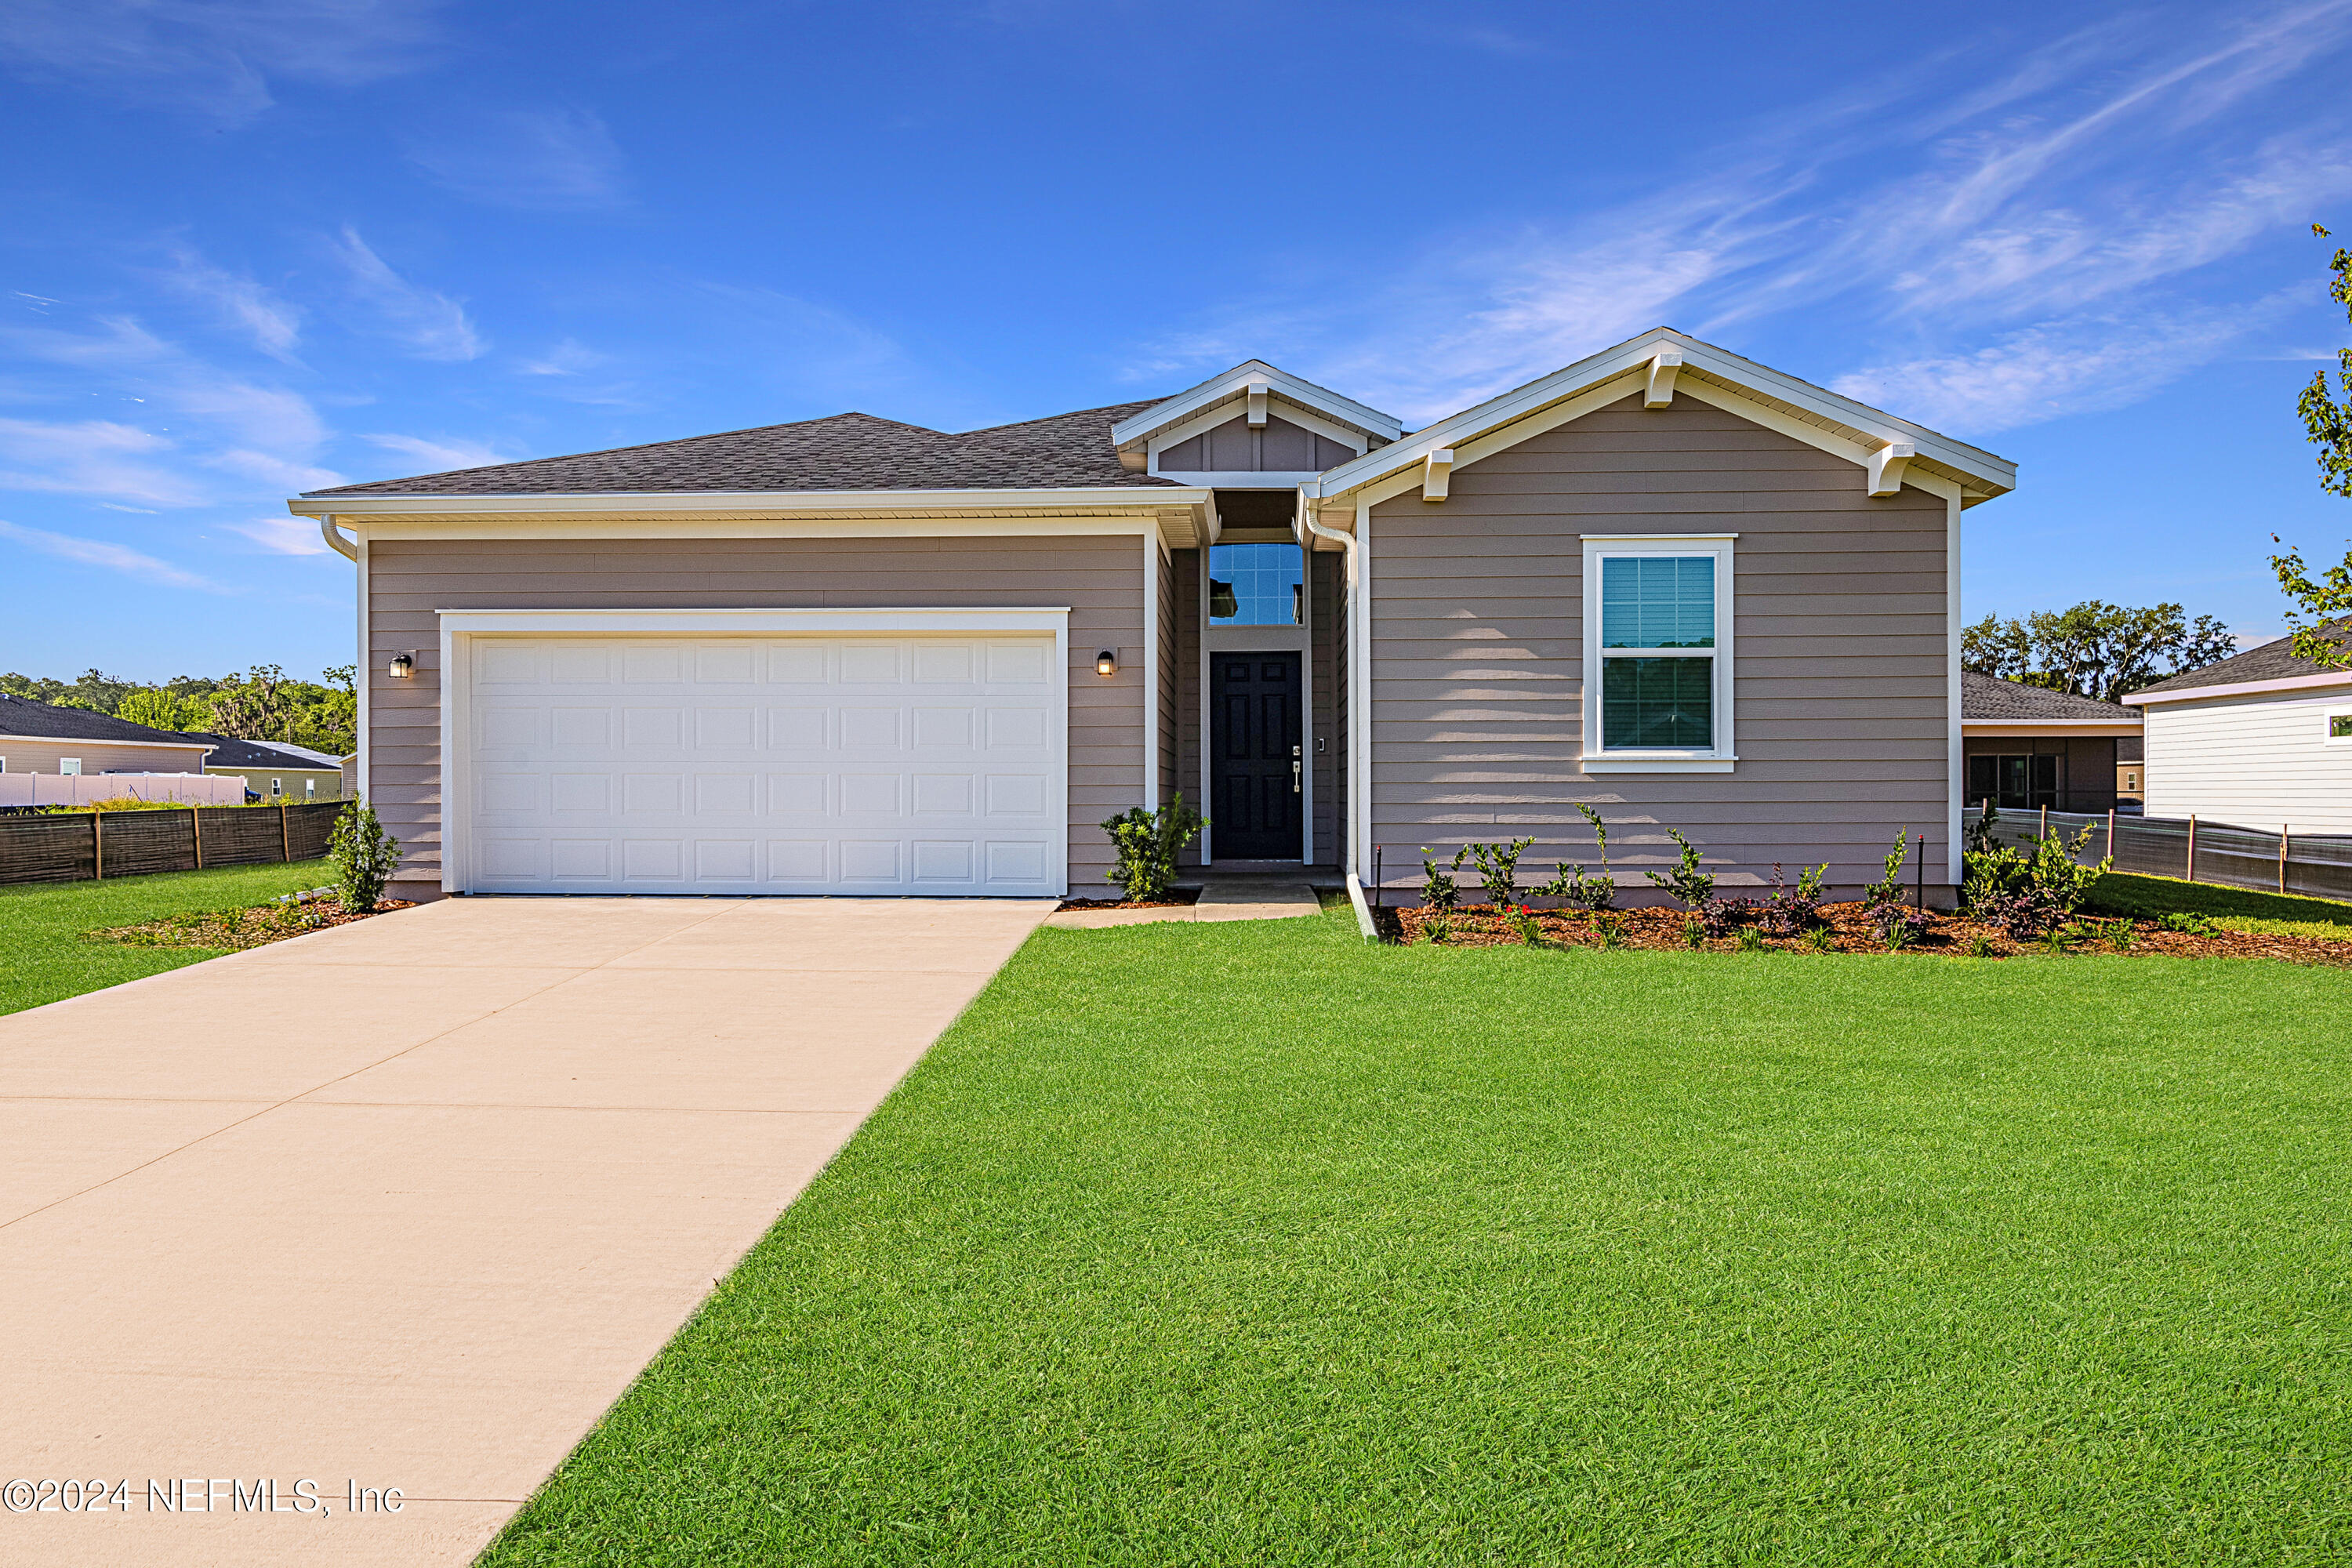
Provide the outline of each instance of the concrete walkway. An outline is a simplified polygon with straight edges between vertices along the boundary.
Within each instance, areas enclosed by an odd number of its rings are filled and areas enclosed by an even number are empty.
[[[100,1513],[79,1488],[34,1511],[0,1511],[0,1563],[462,1564],[476,1553],[1044,917],[1050,901],[475,899],[426,905],[0,1019],[0,1479],[129,1481]],[[399,1489],[399,1511],[347,1511],[352,1488]]]
[[[1294,918],[1319,913],[1320,904],[1310,884],[1301,879],[1270,875],[1263,877],[1223,877],[1204,882],[1200,899],[1194,904],[1130,910],[1109,909],[1062,910],[1052,915],[1046,923],[1059,928],[1093,929],[1165,921],[1221,921]]]

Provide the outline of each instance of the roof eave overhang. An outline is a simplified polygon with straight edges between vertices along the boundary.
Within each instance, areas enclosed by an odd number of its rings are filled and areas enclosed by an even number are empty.
[[[2139,719],[2104,721],[2067,720],[2013,720],[1971,719],[1963,716],[1963,736],[1996,737],[2003,735],[2110,737],[2139,735],[2145,727]]]
[[[2218,684],[2210,686],[2136,692],[2119,699],[2123,704],[2138,707],[2242,695],[2274,693],[2288,694],[2352,685],[2352,669],[2263,680]]]
[[[1680,353],[1677,385],[1705,385],[1751,402],[1802,438],[1863,463],[1882,447],[1909,445],[1915,451],[1907,474],[1935,476],[1958,493],[1963,507],[2006,493],[2015,487],[2015,463],[1666,328],[1657,328],[1334,468],[1300,489],[1307,501],[1342,501],[1427,464],[1432,454],[1512,441],[1510,426],[1540,420],[1561,405],[1647,371],[1664,349]]]
[[[1152,437],[1225,403],[1244,404],[1253,383],[1265,387],[1272,394],[1342,425],[1384,441],[1394,442],[1402,433],[1402,423],[1393,416],[1258,361],[1250,361],[1115,424],[1110,433],[1114,446],[1122,450],[1141,450]]]
[[[152,749],[194,750],[208,754],[216,748],[208,743],[180,741],[155,740],[135,737],[113,737],[34,735],[0,731],[0,741],[25,741],[50,744],[78,744],[138,746]]]

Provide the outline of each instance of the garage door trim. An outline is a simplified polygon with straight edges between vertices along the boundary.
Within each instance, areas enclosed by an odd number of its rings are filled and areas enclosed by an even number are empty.
[[[1062,762],[1051,819],[1063,826],[1056,838],[1056,879],[1065,893],[1067,887],[1068,607],[912,607],[759,608],[440,609],[439,706],[443,891],[465,892],[472,869],[469,737],[472,733],[473,652],[478,639],[504,637],[740,637],[1020,633],[1052,634],[1055,731]]]

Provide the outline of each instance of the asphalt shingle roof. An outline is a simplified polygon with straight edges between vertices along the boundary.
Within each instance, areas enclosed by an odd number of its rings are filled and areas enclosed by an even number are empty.
[[[1118,421],[1154,404],[1145,400],[952,435],[853,412],[813,420],[606,450],[344,486],[306,493],[315,497],[376,494],[489,495],[1093,487],[1161,488],[1174,482],[1121,468],[1108,431]]]
[[[209,732],[190,732],[179,738],[188,741],[212,743],[216,749],[204,759],[206,767],[236,769],[251,768],[278,768],[291,771],[333,771],[339,764],[331,761],[322,761],[265,742],[247,741]]]
[[[2292,655],[2290,638],[2282,638],[2254,647],[2209,666],[2164,679],[2141,689],[2147,692],[2178,691],[2214,686],[2275,679],[2323,673],[2322,667]],[[2321,629],[2334,634],[2340,647],[2352,638],[2352,616],[2324,624]],[[2347,679],[2352,679],[2352,671],[2347,671]]]
[[[2143,720],[2135,709],[2003,679],[1973,671],[1962,671],[1962,713],[1964,721],[2074,721],[2095,724],[2139,724]]]
[[[33,738],[132,742],[156,742],[183,745],[209,743],[209,738],[166,731],[123,721],[107,714],[86,710],[59,707],[0,693],[0,734]]]

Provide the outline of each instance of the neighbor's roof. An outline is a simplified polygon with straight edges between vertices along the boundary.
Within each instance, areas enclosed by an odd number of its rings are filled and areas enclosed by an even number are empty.
[[[952,435],[853,412],[813,420],[606,450],[305,491],[306,497],[385,495],[493,496],[641,493],[1018,489],[1093,487],[1164,488],[1175,482],[1122,468],[1110,435],[1113,424],[1155,404],[1140,401]]]
[[[2090,724],[2140,724],[2143,716],[2130,708],[1965,670],[1962,674],[1962,714],[1964,721],[2080,722]]]
[[[27,738],[193,746],[209,745],[210,738],[164,731],[91,710],[55,706],[0,693],[0,735]]]
[[[215,748],[205,760],[205,767],[232,769],[269,768],[295,771],[336,771],[339,762],[289,745],[254,742],[207,732],[189,732],[184,739],[212,743]]]
[[[2325,675],[2334,673],[2352,681],[2352,671],[2330,671],[2311,661],[2296,658],[2292,652],[2292,637],[2266,643],[2210,665],[2151,684],[2132,694],[2135,698],[2156,694]],[[2352,616],[2324,624],[2319,629],[2335,635],[2340,647],[2352,640]]]

